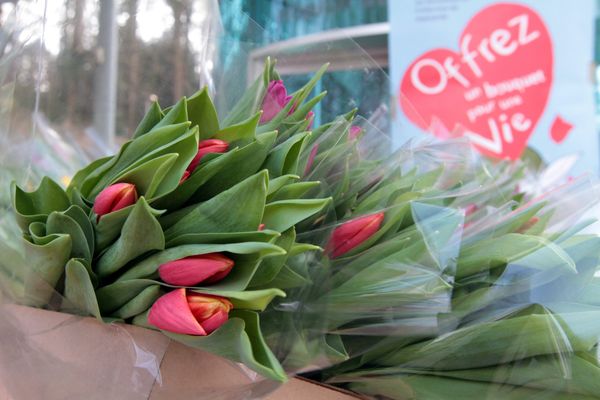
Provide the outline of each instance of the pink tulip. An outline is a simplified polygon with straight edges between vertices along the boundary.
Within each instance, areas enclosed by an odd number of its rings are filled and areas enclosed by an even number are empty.
[[[287,91],[285,86],[281,80],[274,80],[269,83],[262,105],[263,114],[261,115],[260,122],[262,124],[270,121],[288,104],[292,97],[287,95]]]
[[[224,324],[228,319],[228,315],[233,306],[229,300],[218,296],[199,294],[192,292],[186,293],[186,289],[180,288],[172,291],[162,296],[153,304],[148,315],[148,322],[159,329],[175,333],[202,336],[206,336]]]
[[[201,283],[208,284],[217,282],[225,278],[230,272],[234,265],[234,261],[222,254],[218,253],[210,253],[208,254],[196,255],[168,262],[159,266],[158,270],[160,278],[166,283],[178,286],[194,286]]]
[[[368,215],[351,220],[335,228],[332,234],[329,242],[326,247],[326,251],[330,254],[332,258],[336,258],[346,253],[359,245],[369,238],[378,231],[384,219],[384,212]]]
[[[263,231],[265,229],[265,225],[266,224],[263,223],[259,224],[258,229],[258,231]]]
[[[475,213],[480,208],[474,203],[470,203],[464,208],[465,216],[467,217]]]
[[[318,152],[319,145],[315,144],[311,150],[307,162],[304,172],[304,175],[307,175],[311,168],[314,162],[314,160]]]
[[[180,184],[186,181],[189,177],[191,175],[189,171],[187,169],[183,174],[181,178],[180,179],[179,184]]]
[[[359,137],[363,130],[361,127],[352,125],[349,130],[349,132],[348,139],[352,141]]]
[[[103,215],[119,210],[136,203],[138,197],[135,185],[128,183],[117,183],[107,187],[98,194],[95,200],[93,208],[94,212],[98,215],[98,218]]]
[[[313,111],[309,111],[306,116],[306,120],[308,120],[310,121],[307,128],[308,129],[310,130],[312,128],[314,120],[314,113]]]
[[[208,139],[200,141],[198,147],[198,151],[196,155],[190,163],[187,170],[190,174],[194,171],[204,156],[210,153],[225,153],[228,149],[228,143],[222,140],[216,139]]]

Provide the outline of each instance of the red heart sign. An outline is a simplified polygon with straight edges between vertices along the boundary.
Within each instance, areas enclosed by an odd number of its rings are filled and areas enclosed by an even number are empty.
[[[401,82],[400,104],[408,118],[423,129],[435,132],[451,131],[458,135],[468,136],[475,147],[484,154],[498,158],[518,159],[525,147],[545,108],[552,83],[553,73],[552,43],[548,30],[539,15],[530,8],[518,4],[500,3],[485,8],[472,18],[460,36],[458,52],[443,48],[431,50],[414,61],[407,70]],[[440,123],[446,128],[440,130]]]

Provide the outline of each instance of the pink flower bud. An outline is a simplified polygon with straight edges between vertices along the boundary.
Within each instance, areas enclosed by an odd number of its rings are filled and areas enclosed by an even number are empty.
[[[155,302],[150,310],[148,317],[148,322],[159,329],[175,333],[202,336],[206,336],[224,324],[228,319],[229,312],[234,307],[229,300],[218,296],[200,294],[193,292],[186,293],[186,289],[180,288],[172,291],[162,296]]]
[[[350,141],[354,140],[359,137],[363,130],[361,127],[352,125],[354,126],[350,126],[348,138]]]
[[[228,149],[228,143],[222,140],[216,139],[208,139],[199,142],[198,151],[196,155],[190,163],[187,169],[187,171],[191,174],[195,169],[198,165],[203,157],[207,154],[212,153],[225,153]]]
[[[258,231],[263,231],[265,229],[265,225],[266,224],[263,223],[259,224],[258,229]]]
[[[307,175],[311,168],[314,162],[314,160],[318,152],[319,145],[315,144],[311,150],[307,162],[304,172],[304,175]]]
[[[330,254],[332,258],[336,258],[348,252],[362,243],[378,231],[384,219],[384,212],[368,215],[351,220],[335,228],[332,234],[329,242],[326,247],[326,251]]]
[[[234,261],[222,254],[218,253],[209,253],[200,255],[192,256],[168,262],[159,266],[158,270],[160,278],[166,283],[179,286],[194,286],[202,283],[206,284],[218,282],[228,275],[234,265]]]
[[[269,83],[262,105],[263,114],[261,115],[260,122],[262,124],[270,121],[288,104],[292,97],[287,95],[287,91],[285,86],[281,80],[274,80]]]
[[[95,200],[93,208],[94,212],[98,215],[98,218],[103,215],[116,211],[136,203],[138,197],[135,185],[128,183],[117,183],[107,187],[98,194]]]
[[[179,184],[181,184],[187,180],[191,174],[190,173],[187,169],[183,174],[181,178],[180,179]]]
[[[467,217],[475,213],[480,208],[474,203],[470,203],[464,208],[465,216]]]
[[[314,113],[313,111],[309,111],[306,116],[306,120],[309,120],[309,123],[307,129],[309,129],[310,130],[312,128],[314,120]]]
[[[217,139],[207,139],[198,143],[198,151],[192,160],[186,170],[191,174],[196,168],[204,156],[210,153],[225,153],[229,147],[229,143],[223,140]]]

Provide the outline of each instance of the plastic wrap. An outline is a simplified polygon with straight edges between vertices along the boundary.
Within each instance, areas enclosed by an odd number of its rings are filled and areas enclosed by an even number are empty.
[[[244,94],[243,62],[257,44],[226,38],[215,21],[206,21],[195,35],[201,45],[199,80],[208,89],[166,108],[148,102],[146,116],[136,128],[117,136],[118,143],[132,136],[138,140],[123,145],[121,154],[141,149],[140,140],[157,121],[171,130],[179,123],[207,121],[201,133],[181,133],[193,145],[175,148],[183,139],[161,142],[161,149],[171,149],[187,162],[175,162],[163,181],[154,178],[168,169],[169,152],[160,153],[153,144],[123,164],[98,161],[74,173],[95,158],[114,152],[118,146],[103,136],[102,127],[87,117],[81,92],[73,99],[70,92],[49,95],[44,85],[52,81],[49,70],[64,68],[46,53],[47,21],[52,19],[47,4],[24,2],[17,5],[8,19],[29,33],[25,48],[13,47],[14,59],[6,63],[6,85],[13,85],[7,98],[15,103],[4,120],[2,170],[7,173],[5,187],[14,180],[12,205],[8,198],[3,209],[1,279],[2,294],[0,348],[2,362],[0,377],[3,392],[15,399],[36,398],[41,392],[45,398],[251,398],[264,396],[309,360],[296,358],[294,363],[278,362],[269,349],[287,348],[288,331],[283,326],[264,343],[252,316],[242,315],[245,308],[264,309],[270,300],[299,285],[284,274],[280,277],[286,241],[293,240],[293,225],[312,215],[330,201],[315,194],[298,198],[302,192],[291,184],[306,166],[298,162],[300,148],[309,134],[301,134],[314,122],[307,112],[324,96],[311,93],[324,68],[306,86],[290,94],[293,100],[270,120],[258,122],[269,82],[280,78],[269,64],[254,86]],[[147,273],[131,267],[161,248],[154,223],[163,209],[168,213],[159,222],[165,230],[172,229],[167,247],[181,249],[160,262],[190,255],[187,246],[205,246],[202,252],[228,252],[240,266],[223,283],[197,290],[234,299],[234,309],[224,329],[198,339],[171,335],[172,341],[159,332],[119,323],[123,321],[149,327],[145,310],[157,298],[157,291],[168,292],[173,287],[157,281],[156,273]],[[210,178],[211,167],[202,169],[208,180],[202,193],[188,188],[200,184],[198,174],[185,176],[185,167],[195,155],[194,135],[213,136],[209,129],[220,125],[219,136],[231,145],[228,161],[244,150],[248,165],[226,164],[230,172]],[[133,182],[147,200],[139,200],[130,211],[101,215],[91,203],[104,189],[121,181]],[[177,224],[188,214],[183,206],[208,203],[218,194],[235,187],[238,191],[213,202],[213,207],[246,230],[222,231],[208,207],[197,213],[208,231],[191,232]],[[251,191],[266,191],[266,176],[271,179],[268,202],[277,210],[254,212]],[[38,69],[33,85],[18,88],[18,70],[24,63]],[[64,100],[64,120],[47,119]],[[192,116],[192,102],[201,103],[206,115]],[[292,251],[297,255],[316,247],[299,243]],[[176,186],[181,177],[181,190],[169,197],[167,187]],[[30,89],[31,103],[16,101]],[[216,156],[208,155],[206,165],[220,165]],[[220,121],[207,104],[213,96]],[[266,310],[262,329],[272,332]],[[17,126],[9,124],[23,115],[27,123]],[[202,239],[182,237],[191,234],[208,235]],[[251,274],[245,273],[260,264],[261,271]],[[81,11],[96,16],[98,9]],[[181,343],[204,350],[191,351]],[[372,61],[365,55],[361,67]],[[263,213],[266,228],[259,227]],[[375,79],[366,68],[365,76]]]
[[[468,143],[457,141],[409,143],[393,155],[363,153],[361,147],[369,147],[368,142],[356,146],[343,135],[339,142],[349,148],[328,164],[315,162],[334,147],[317,148],[308,178],[321,180],[333,198],[334,208],[328,216],[315,222],[303,237],[316,242],[326,250],[310,260],[313,285],[311,295],[302,303],[305,325],[297,337],[311,337],[314,346],[304,354],[321,354],[311,369],[304,372],[307,377],[377,398],[414,399],[487,398],[518,399],[598,399],[598,368],[597,279],[599,262],[597,226],[589,211],[597,209],[600,186],[593,176],[568,177],[568,168],[574,161],[570,158],[558,160],[548,166],[538,166],[530,160],[508,162],[488,160],[475,155]],[[363,135],[377,128],[362,124]]]

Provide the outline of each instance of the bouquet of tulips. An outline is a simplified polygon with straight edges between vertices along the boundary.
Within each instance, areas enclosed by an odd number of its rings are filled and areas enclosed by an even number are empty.
[[[125,322],[159,330],[172,339],[243,364],[266,377],[282,382],[287,375],[261,334],[260,315],[274,298],[285,296],[284,288],[294,286],[284,267],[288,258],[316,249],[314,245],[296,242],[295,228],[299,223],[316,215],[330,206],[331,198],[305,194],[319,182],[297,182],[308,161],[300,157],[309,137],[313,118],[312,108],[325,94],[308,97],[324,70],[325,66],[302,88],[290,95],[268,59],[263,72],[226,117],[219,119],[206,89],[165,109],[153,103],[130,139],[116,155],[96,160],[75,174],[66,190],[49,178],[43,178],[37,189],[28,192],[14,184],[12,188],[13,209],[23,236],[23,254],[28,260],[2,269],[4,288],[18,303],[95,317],[104,322]]]
[[[586,178],[576,179],[536,197],[520,192],[517,186],[529,165],[491,163],[470,157],[468,150],[461,152],[461,144],[409,145],[396,154],[380,160],[374,169],[372,160],[361,159],[357,150],[353,171],[344,170],[345,160],[339,157],[336,166],[325,170],[317,179],[330,184],[337,221],[322,226],[324,254],[312,262],[322,266],[310,301],[305,304],[305,312],[327,316],[319,320],[315,317],[304,330],[322,330],[321,352],[332,357],[305,376],[366,394],[398,399],[504,398],[598,399],[597,381],[600,376],[600,365],[595,354],[600,334],[597,281],[600,237],[582,232],[592,221],[580,219],[588,209],[597,205],[598,185]]]

